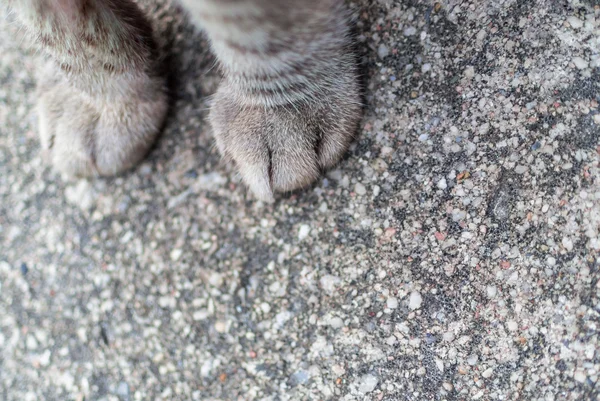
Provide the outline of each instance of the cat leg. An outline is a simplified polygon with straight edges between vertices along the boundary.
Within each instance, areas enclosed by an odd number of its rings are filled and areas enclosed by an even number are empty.
[[[67,177],[113,175],[133,166],[143,158],[156,138],[165,117],[168,103],[164,78],[159,72],[158,58],[150,26],[136,5],[129,0],[8,0],[9,6],[48,58],[38,82],[38,108],[41,142],[50,155],[53,166]]]
[[[356,60],[351,48],[348,25],[348,15],[342,0],[186,0],[187,6],[199,24],[206,32],[224,73],[224,79],[215,96],[209,119],[214,131],[218,147],[223,155],[235,161],[244,180],[259,199],[270,201],[276,191],[289,191],[306,186],[313,182],[323,170],[333,166],[340,160],[353,138],[361,115],[361,109]]]

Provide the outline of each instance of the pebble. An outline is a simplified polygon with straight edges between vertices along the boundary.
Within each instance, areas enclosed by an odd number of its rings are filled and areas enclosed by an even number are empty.
[[[576,381],[580,383],[584,383],[585,382],[587,377],[584,371],[583,371],[579,369],[575,371],[574,376],[573,376]]]
[[[334,291],[336,287],[341,281],[339,277],[331,275],[325,275],[320,279],[320,283],[321,287],[326,293],[330,293]]]
[[[170,253],[170,259],[175,262],[179,260],[183,253],[183,250],[178,248],[174,248]]]
[[[487,378],[491,377],[493,373],[493,369],[492,368],[488,368],[482,373],[482,377]]]
[[[309,373],[308,372],[303,370],[300,370],[290,376],[290,380],[295,384],[303,384],[307,383],[310,377]]]
[[[331,327],[336,329],[341,328],[344,326],[344,321],[339,317],[333,317],[329,319],[328,323]]]
[[[568,237],[563,237],[562,241],[561,241],[566,250],[569,251],[569,252],[573,250],[573,241]]]
[[[464,71],[464,76],[469,79],[473,78],[475,74],[475,71],[473,66],[468,66]]]
[[[588,62],[584,59],[580,57],[574,57],[572,61],[578,69],[583,70],[581,69],[586,69],[588,66]]]
[[[355,184],[354,192],[359,195],[365,195],[367,191],[366,192],[366,187],[362,184],[360,183],[356,183],[358,184]]]
[[[574,16],[569,16],[567,19],[567,21],[572,28],[577,29],[583,27],[583,21],[580,19]]]
[[[420,308],[422,303],[422,297],[420,293],[416,291],[414,291],[410,294],[409,303],[409,307],[411,310],[415,310]]]
[[[399,303],[397,298],[393,297],[389,297],[387,300],[386,304],[387,308],[391,309],[395,309],[397,308]]]
[[[379,57],[380,58],[382,59],[388,56],[389,54],[389,49],[383,44],[381,44],[378,48],[377,52]]]
[[[310,228],[308,225],[304,224],[305,225],[301,225],[298,234],[298,239],[301,241],[307,238],[310,232]]]
[[[527,171],[528,167],[523,165],[519,165],[515,168],[515,172],[518,174],[523,174]]]
[[[516,321],[512,320],[511,320],[507,322],[507,327],[509,331],[514,332],[518,330],[518,325]]]
[[[229,327],[228,326],[227,322],[221,321],[217,321],[215,324],[215,330],[220,333],[225,333],[227,332]]]
[[[446,178],[443,178],[438,181],[437,186],[440,189],[445,190],[447,187],[447,183]]]
[[[411,36],[415,35],[417,31],[416,28],[411,26],[412,27],[407,27],[404,31],[404,35],[407,36]]]
[[[497,288],[494,286],[488,286],[487,289],[486,288],[488,298],[493,298],[496,296],[497,292]]]
[[[358,392],[364,395],[373,391],[376,387],[378,383],[378,378],[375,376],[371,374],[366,374],[359,378],[358,383]]]
[[[83,211],[88,211],[94,205],[95,201],[95,193],[92,186],[89,181],[85,180],[80,180],[76,185],[67,187],[65,190],[65,196],[68,202],[78,207]]]

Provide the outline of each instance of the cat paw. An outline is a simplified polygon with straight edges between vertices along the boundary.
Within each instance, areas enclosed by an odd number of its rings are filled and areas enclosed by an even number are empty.
[[[244,181],[257,198],[271,203],[276,192],[286,192],[308,186],[318,178],[323,171],[337,164],[354,138],[361,115],[361,109],[358,87],[351,85],[348,91],[337,91],[313,102],[300,102],[283,106],[271,107],[242,105],[234,87],[224,82],[216,93],[209,117],[215,135],[217,146],[224,157],[234,161]]]
[[[99,93],[93,96],[75,87],[65,79],[55,78],[41,82],[38,89],[38,103],[39,127],[42,146],[55,169],[68,179],[72,178],[116,175],[136,165],[146,154],[154,142],[160,130],[168,108],[167,95],[160,89],[145,88],[150,93],[140,93],[132,92],[125,96],[113,96],[99,88]],[[131,85],[127,84],[122,86],[124,93]]]

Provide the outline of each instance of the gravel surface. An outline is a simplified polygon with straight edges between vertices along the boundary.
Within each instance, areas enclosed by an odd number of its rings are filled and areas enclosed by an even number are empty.
[[[281,196],[273,206],[252,200],[232,167],[220,160],[205,120],[208,98],[219,81],[205,42],[171,0],[144,0],[172,68],[173,108],[160,141],[146,161],[134,171],[114,179],[65,182],[48,168],[38,142],[35,102],[35,55],[10,16],[0,16],[0,187],[0,399],[10,401],[69,400],[596,400],[600,391],[600,176],[600,6],[597,0],[355,1],[358,48],[364,63],[366,114],[357,140],[341,165],[307,190]]]

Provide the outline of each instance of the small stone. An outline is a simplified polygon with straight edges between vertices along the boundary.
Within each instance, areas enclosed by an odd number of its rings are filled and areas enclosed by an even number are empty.
[[[571,16],[567,18],[567,21],[572,28],[577,29],[581,28],[583,25],[583,21],[580,19],[574,16]]]
[[[173,262],[178,261],[182,255],[183,254],[183,250],[178,248],[174,249],[170,252],[170,257]]]
[[[50,350],[46,350],[39,356],[39,360],[40,365],[44,367],[48,366],[50,362],[51,352]]]
[[[82,211],[87,211],[94,205],[95,201],[95,192],[92,186],[89,181],[85,180],[81,180],[74,186],[70,186],[65,189],[65,196],[68,202],[74,205],[79,207]]]
[[[424,74],[425,73],[431,70],[431,65],[432,64],[426,63],[422,65],[421,70]]]
[[[378,47],[378,51],[377,51],[379,58],[383,59],[389,55],[389,49],[383,44],[382,44]]]
[[[445,190],[447,187],[447,183],[446,178],[443,178],[438,181],[437,186],[440,189]]]
[[[378,378],[373,375],[369,374],[366,374],[359,379],[358,386],[358,391],[363,395],[373,391],[377,385],[378,383]]]
[[[206,309],[202,309],[195,312],[194,312],[192,316],[193,320],[198,321],[207,319],[209,315],[209,313]]]
[[[527,166],[519,165],[515,168],[515,172],[518,174],[524,174],[527,170]]]
[[[128,399],[130,392],[128,383],[122,381],[122,382],[119,383],[116,390],[116,394],[117,394],[123,398],[126,399]]]
[[[512,332],[514,332],[518,330],[518,325],[516,321],[511,320],[507,322],[507,329]]]
[[[407,36],[411,36],[415,35],[417,31],[415,27],[409,27],[404,30],[404,35]]]
[[[344,323],[342,319],[338,317],[333,317],[329,319],[328,324],[333,328],[338,329],[343,327],[344,325]]]
[[[563,237],[562,242],[562,244],[566,250],[570,252],[571,251],[573,250],[573,243],[571,239],[567,237]]]
[[[301,241],[307,238],[310,232],[310,227],[307,225],[301,225],[301,226],[298,233],[298,239]]]
[[[228,326],[227,322],[221,321],[217,321],[215,324],[215,330],[220,333],[225,333],[227,332],[229,327]]]
[[[271,311],[271,307],[268,303],[264,302],[260,305],[260,307],[261,311],[266,314],[267,314]]]
[[[473,66],[468,66],[464,71],[464,76],[469,79],[473,78],[475,74],[475,71]]]
[[[386,304],[387,308],[392,309],[396,309],[398,306],[398,299],[394,297],[389,297],[387,300]]]
[[[574,57],[573,60],[572,60],[576,67],[581,70],[587,68],[588,66],[588,62],[584,59],[580,57]]]
[[[299,370],[290,377],[291,382],[296,385],[301,384],[299,385],[307,383],[310,377],[310,376],[308,372],[303,370]]]
[[[488,298],[493,298],[496,296],[497,292],[497,288],[494,286],[488,286],[487,289],[486,288]]]
[[[491,368],[489,368],[483,372],[482,375],[484,378],[488,378],[492,376],[493,372],[493,369]]]
[[[334,291],[341,281],[339,277],[331,275],[325,275],[320,279],[320,283],[321,287],[325,292],[330,293]]]
[[[366,189],[364,185],[360,183],[357,183],[355,186],[354,190],[356,194],[361,195],[361,196],[366,194]]]
[[[600,114],[595,114],[593,117],[594,122],[599,125],[600,125]]]
[[[410,294],[409,303],[409,307],[411,310],[415,310],[420,308],[422,303],[422,297],[420,293],[416,291],[414,291]]]
[[[584,383],[587,377],[584,371],[580,370],[576,370],[574,374],[574,378],[577,382]]]

